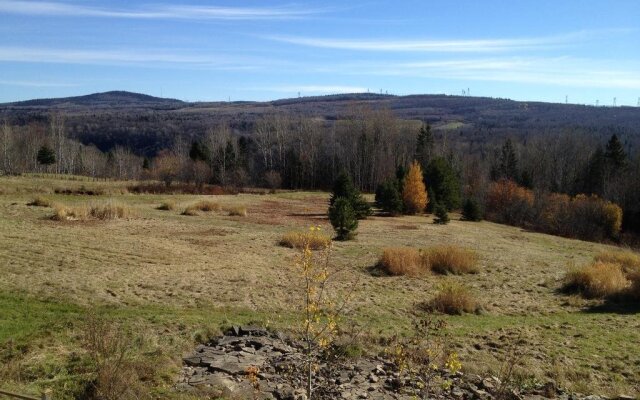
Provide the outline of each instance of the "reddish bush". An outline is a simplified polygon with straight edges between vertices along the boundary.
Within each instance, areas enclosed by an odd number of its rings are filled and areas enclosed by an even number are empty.
[[[513,181],[503,179],[490,185],[486,201],[486,209],[487,219],[499,222],[515,225],[525,225],[531,218],[533,212],[534,196],[532,191],[519,186]]]

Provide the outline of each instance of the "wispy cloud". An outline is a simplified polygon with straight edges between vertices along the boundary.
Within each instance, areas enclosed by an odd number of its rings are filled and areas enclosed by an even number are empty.
[[[310,47],[354,51],[403,52],[433,52],[446,53],[463,52],[468,53],[491,52],[501,52],[521,50],[546,49],[566,45],[605,32],[622,31],[620,30],[582,31],[553,36],[525,38],[471,39],[412,39],[408,40],[400,39],[355,39],[333,38],[318,38],[294,36],[270,35],[263,38],[280,42]]]
[[[612,61],[607,61],[566,57],[505,57],[501,58],[489,58],[454,60],[418,61],[399,63],[353,63],[329,67],[317,71],[334,74],[339,72],[356,75],[395,76],[414,78],[430,78],[469,81],[486,81],[537,84],[568,87],[640,89],[640,75],[636,72],[640,69],[640,65],[627,63],[621,65]]]
[[[299,92],[303,94],[317,94],[350,93],[359,93],[366,92],[367,88],[358,86],[340,85],[308,85],[304,84],[302,85],[286,85],[250,88],[245,88],[246,91],[252,90],[278,92],[287,93],[295,93]]]
[[[185,68],[206,69],[251,70],[268,65],[270,61],[239,56],[230,56],[223,54],[208,55],[204,54],[190,54],[177,51],[163,50],[128,49],[104,50],[16,47],[0,47],[0,61],[13,62],[48,63],[77,64],[106,65],[123,65],[147,67],[154,67],[169,66]]]
[[[40,81],[11,80],[0,80],[0,86],[11,86],[32,87],[36,88],[41,87],[41,88],[64,87],[77,87],[81,85],[73,83],[44,82]]]
[[[151,5],[140,8],[120,9],[87,6],[62,2],[30,1],[0,0],[0,13],[5,13],[29,15],[60,16],[143,19],[159,19],[232,20],[290,19],[301,18],[328,11],[325,9],[287,6],[277,7],[243,7],[221,6],[181,5]]]

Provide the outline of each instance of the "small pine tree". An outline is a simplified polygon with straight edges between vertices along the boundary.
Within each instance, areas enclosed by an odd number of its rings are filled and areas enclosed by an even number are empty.
[[[39,164],[47,166],[55,163],[56,159],[54,151],[49,147],[45,145],[43,145],[39,150],[37,154],[37,160]]]
[[[468,198],[463,205],[462,215],[462,219],[466,221],[481,221],[482,215],[480,208],[476,200],[472,199],[473,198]]]
[[[442,157],[437,157],[430,161],[424,172],[424,180],[429,186],[430,194],[434,194],[435,198],[429,197],[433,203],[443,204],[449,211],[460,207],[460,185],[458,177],[450,162]]]
[[[372,214],[371,208],[361,194],[355,187],[348,174],[343,171],[338,176],[334,183],[333,190],[330,200],[330,205],[333,205],[336,200],[341,197],[347,199],[350,203],[352,208],[355,213],[357,219],[363,219]]]
[[[209,162],[211,158],[210,151],[207,146],[199,141],[194,141],[189,152],[189,157],[194,161],[200,161]]]
[[[337,235],[337,240],[347,240],[352,239],[355,235],[355,231],[358,226],[358,220],[349,200],[343,197],[339,197],[334,200],[333,204],[329,208],[329,218],[334,229]]]
[[[605,151],[605,156],[608,162],[613,166],[614,170],[616,170],[626,166],[627,156],[621,143],[618,138],[616,134],[613,134],[609,141],[607,143]]]
[[[145,170],[149,170],[150,168],[150,160],[146,157],[144,157],[142,167]]]
[[[436,217],[434,220],[434,223],[439,224],[448,224],[450,220],[446,206],[440,203],[439,203],[435,205],[434,209],[435,209],[434,213]]]
[[[375,199],[377,206],[386,212],[392,215],[396,215],[402,213],[403,207],[403,203],[398,187],[399,186],[397,180],[393,179],[389,179],[378,186]]]
[[[414,214],[423,212],[428,203],[428,198],[426,188],[423,179],[422,169],[417,161],[413,161],[405,178],[404,187],[402,195],[405,211],[409,214]]]

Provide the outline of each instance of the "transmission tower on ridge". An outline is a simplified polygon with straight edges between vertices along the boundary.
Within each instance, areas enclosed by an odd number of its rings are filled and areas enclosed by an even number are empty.
[[[615,96],[613,99],[613,107],[616,107],[617,98]]]

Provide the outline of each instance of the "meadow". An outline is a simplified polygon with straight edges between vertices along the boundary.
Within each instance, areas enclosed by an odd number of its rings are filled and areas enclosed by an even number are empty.
[[[53,388],[60,398],[69,398],[80,390],[83,380],[81,331],[88,316],[97,315],[116,324],[136,341],[136,356],[158,366],[149,377],[153,391],[164,398],[181,398],[171,388],[185,352],[226,326],[251,322],[286,331],[298,320],[300,272],[294,267],[297,250],[278,245],[285,233],[319,225],[325,233],[333,233],[326,216],[329,194],[320,192],[288,192],[208,196],[127,193],[128,182],[59,178],[43,175],[17,177],[0,177],[0,388],[36,394],[43,387]],[[408,333],[414,320],[427,313],[417,305],[430,299],[444,283],[459,282],[469,287],[481,306],[479,313],[436,316],[447,322],[446,333],[459,354],[465,372],[499,375],[509,361],[518,365],[512,379],[525,386],[552,380],[574,392],[639,396],[640,390],[640,313],[627,304],[607,303],[561,292],[563,278],[571,265],[585,264],[602,251],[616,250],[615,246],[558,237],[489,222],[466,222],[453,213],[449,225],[434,225],[432,215],[390,217],[375,215],[361,221],[355,241],[333,242],[331,263],[338,272],[331,282],[337,295],[354,290],[342,323],[345,332],[357,329],[362,350],[376,352],[381,338]],[[387,276],[376,266],[385,247],[427,247],[453,244],[475,251],[480,269],[476,274],[454,275]],[[111,203],[127,208],[124,218],[53,219],[56,203],[79,208]],[[193,207],[188,216],[182,212],[199,202],[215,202],[216,207]],[[82,190],[92,189],[93,195],[67,194]],[[38,196],[45,206],[28,205]],[[231,210],[246,209],[246,215]]]

